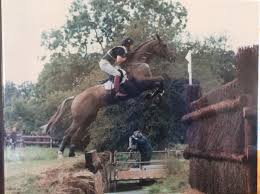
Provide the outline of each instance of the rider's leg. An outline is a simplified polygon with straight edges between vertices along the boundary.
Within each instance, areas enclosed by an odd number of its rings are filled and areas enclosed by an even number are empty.
[[[102,59],[99,64],[100,67],[102,71],[103,71],[109,74],[109,75],[113,75],[114,77],[114,83],[115,91],[120,95],[124,95],[126,94],[121,94],[119,91],[120,81],[120,77],[121,75],[119,71],[109,63],[109,61]]]

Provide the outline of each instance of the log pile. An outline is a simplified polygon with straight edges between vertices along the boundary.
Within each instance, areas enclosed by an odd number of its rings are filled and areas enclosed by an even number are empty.
[[[231,82],[203,96],[197,100],[190,103],[190,112],[182,117],[182,121],[188,123],[187,140],[188,146],[184,153],[184,157],[190,160],[190,171],[189,180],[191,187],[205,193],[213,194],[242,193],[256,193],[256,135],[257,129],[256,125],[257,117],[256,111],[257,103],[257,83],[258,77],[257,72],[258,50],[258,46],[253,46],[239,49],[236,58],[237,78]]]

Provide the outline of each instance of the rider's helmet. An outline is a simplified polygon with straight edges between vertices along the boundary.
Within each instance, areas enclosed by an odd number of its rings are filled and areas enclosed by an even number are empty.
[[[122,47],[123,46],[129,47],[129,46],[134,44],[134,40],[130,37],[126,37],[128,38],[124,38],[121,43]]]

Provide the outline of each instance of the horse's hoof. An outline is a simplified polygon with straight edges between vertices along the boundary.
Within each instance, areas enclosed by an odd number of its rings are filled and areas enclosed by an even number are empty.
[[[76,156],[74,152],[70,153],[69,152],[69,157],[75,157]]]
[[[58,151],[58,159],[60,159],[64,158],[63,153],[60,151]]]

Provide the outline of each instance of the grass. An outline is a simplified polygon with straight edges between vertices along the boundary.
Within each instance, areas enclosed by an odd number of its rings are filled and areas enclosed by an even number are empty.
[[[41,194],[46,193],[39,189],[39,187],[35,184],[39,177],[41,173],[48,168],[56,164],[57,166],[57,150],[55,149],[36,147],[26,147],[24,148],[18,148],[15,150],[11,150],[8,148],[5,149],[5,192],[8,194]]]
[[[17,162],[27,161],[38,160],[52,160],[57,158],[57,150],[48,148],[36,147],[32,147],[18,148],[14,150],[12,150],[8,148],[5,149],[5,161],[6,163]]]
[[[146,192],[147,190],[149,194],[169,194],[182,193],[188,186],[188,178],[189,166],[189,162],[185,160],[180,160],[173,157],[172,157],[168,163],[169,172],[169,176],[164,180],[153,185],[145,188]]]

